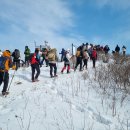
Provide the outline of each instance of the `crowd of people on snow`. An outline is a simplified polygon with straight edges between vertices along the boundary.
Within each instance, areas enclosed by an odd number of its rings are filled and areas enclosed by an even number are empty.
[[[1,51],[0,49],[0,86],[3,82],[3,86],[2,95],[7,95],[8,93],[7,88],[8,90],[9,78],[9,69],[11,68],[14,70],[18,70],[18,69],[21,65],[24,66],[28,67],[29,65],[31,66],[32,74],[31,81],[34,82],[39,81],[38,78],[40,74],[40,69],[43,65],[45,61],[46,67],[50,66],[50,77],[53,78],[53,77],[57,77],[57,66],[58,56],[56,48],[52,48],[48,47],[40,49],[41,48],[35,48],[35,52],[33,53],[32,54],[28,46],[25,46],[25,52],[24,50],[25,59],[24,61],[20,59],[20,51],[17,49],[16,48],[12,54],[9,50]],[[61,73],[65,73],[64,72],[67,67],[67,73],[70,73],[71,63],[72,61],[74,70],[75,72],[77,68],[79,65],[79,71],[84,71],[82,70],[87,69],[88,59],[92,60],[93,66],[93,68],[95,68],[98,55],[96,54],[100,53],[98,52],[103,53],[107,56],[110,49],[108,45],[104,46],[90,44],[86,43],[85,45],[84,43],[78,47],[76,51],[76,54],[74,54],[69,50],[71,49],[66,49],[66,51],[63,47],[62,50],[59,54],[61,55],[61,57],[60,61],[65,63],[64,64],[64,65],[62,69],[61,68]],[[120,48],[117,44],[114,51],[111,52],[114,54],[119,54],[120,52]],[[123,55],[125,56],[126,54],[126,48],[124,45],[122,48]]]

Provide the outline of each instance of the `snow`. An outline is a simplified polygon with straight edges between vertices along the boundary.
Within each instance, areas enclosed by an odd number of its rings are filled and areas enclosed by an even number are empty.
[[[0,130],[130,130],[130,96],[127,97],[121,106],[119,101],[117,99],[116,106],[116,114],[114,117],[112,114],[112,110],[111,106],[112,102],[110,98],[108,98],[102,94],[100,90],[96,89],[97,84],[94,79],[94,73],[95,69],[92,68],[92,63],[93,62],[89,61],[88,66],[88,70],[84,70],[83,72],[79,72],[78,68],[75,73],[71,68],[71,73],[67,74],[65,70],[64,75],[60,73],[62,66],[63,68],[63,63],[57,63],[58,69],[58,78],[50,78],[49,71],[49,67],[42,66],[41,73],[39,77],[40,82],[31,83],[31,68],[21,68],[16,72],[12,83],[10,87],[10,94],[6,97],[0,96]],[[10,70],[10,80],[14,73],[14,70]],[[17,84],[18,82],[22,82],[22,84]]]

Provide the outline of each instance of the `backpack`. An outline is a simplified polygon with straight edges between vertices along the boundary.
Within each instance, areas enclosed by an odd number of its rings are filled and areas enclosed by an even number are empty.
[[[48,54],[48,60],[51,61],[55,61],[55,54],[51,52]]]
[[[97,57],[97,52],[96,51],[92,51],[92,58],[96,59]]]
[[[32,59],[34,55],[34,53],[31,53],[28,58],[29,62],[32,63]]]
[[[14,56],[17,60],[20,56],[20,51],[17,49],[15,49]]]
[[[7,58],[2,56],[1,58],[0,56],[0,70],[5,70],[5,65]]]
[[[68,61],[69,61],[66,56],[67,54],[67,52],[64,53],[63,61],[67,62]]]
[[[78,51],[76,53],[76,57],[80,57],[80,53],[82,52]]]

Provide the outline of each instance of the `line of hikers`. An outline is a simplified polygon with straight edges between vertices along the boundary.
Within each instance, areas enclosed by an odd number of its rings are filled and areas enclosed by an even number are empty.
[[[25,62],[22,60],[20,60],[20,51],[17,49],[16,48],[12,54],[11,53],[9,50],[5,50],[4,52],[0,51],[0,85],[1,85],[3,81],[4,84],[2,94],[4,95],[8,94],[7,90],[9,81],[9,69],[11,68],[14,70],[18,70],[21,61],[22,66],[27,66],[31,65],[32,75],[31,79],[33,83],[39,81],[38,78],[40,74],[40,69],[41,68],[45,60],[46,66],[46,67],[50,66],[50,78],[57,77],[57,64],[56,64],[58,60],[57,51],[55,48],[44,48],[41,50],[38,48],[36,48],[34,53],[31,53],[30,48],[29,50],[28,46],[25,46],[25,52],[24,50],[25,58]],[[107,44],[105,47],[103,47],[99,45],[94,45],[86,43],[87,44],[83,44],[77,48],[76,54],[74,55],[71,54],[70,49],[64,50],[66,49],[62,49],[61,54],[61,62],[64,61],[64,65],[62,69],[61,68],[61,73],[63,73],[67,66],[67,73],[70,73],[70,67],[72,62],[73,66],[74,72],[80,64],[79,71],[82,71],[84,68],[87,69],[88,59],[92,60],[93,66],[93,68],[95,68],[97,57],[97,53],[98,51],[102,52],[102,51],[107,55],[110,49]],[[114,52],[112,53],[119,53],[120,49],[121,48],[117,45]],[[126,47],[124,46],[122,47],[123,51],[123,55],[125,55],[126,49]],[[13,56],[13,61],[12,59]],[[83,62],[83,66],[82,64]],[[36,70],[36,74],[35,72]]]

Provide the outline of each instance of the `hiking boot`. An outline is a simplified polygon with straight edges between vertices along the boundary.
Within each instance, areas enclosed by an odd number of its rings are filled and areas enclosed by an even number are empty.
[[[60,72],[63,74],[63,71]]]
[[[55,77],[59,76],[55,74],[54,77]]]
[[[55,76],[51,75],[50,77],[53,78]]]
[[[8,95],[10,93],[8,92],[2,92],[3,97],[4,95]]]
[[[35,82],[35,80],[32,80],[32,82]]]
[[[40,80],[36,79],[34,80],[37,82]]]
[[[67,73],[70,73],[68,70]]]
[[[83,71],[83,69],[78,70],[81,71]]]

